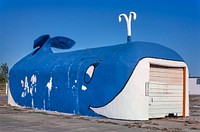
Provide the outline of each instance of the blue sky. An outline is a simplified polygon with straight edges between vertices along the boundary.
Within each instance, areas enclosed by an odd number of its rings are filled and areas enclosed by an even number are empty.
[[[77,42],[73,48],[67,51],[113,45],[124,43],[126,43],[126,38],[127,34],[126,25],[124,19],[120,24],[118,21],[118,15],[121,13],[129,14],[130,10],[137,13],[137,17],[136,21],[132,21],[132,41],[142,41],[159,43],[174,50],[180,54],[188,65],[191,76],[200,76],[200,0],[0,0],[0,64],[7,63],[10,68],[18,61],[26,55],[33,51],[33,42],[39,35],[48,34],[52,36],[63,36],[71,38]]]

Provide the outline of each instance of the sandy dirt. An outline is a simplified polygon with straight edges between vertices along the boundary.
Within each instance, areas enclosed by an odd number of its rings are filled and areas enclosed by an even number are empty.
[[[131,121],[117,120],[102,118],[96,118],[76,115],[72,115],[52,112],[43,111],[39,110],[23,108],[14,107],[8,106],[4,106],[0,107],[0,131],[8,132],[13,131],[71,131],[110,131],[127,132],[131,131],[146,132],[162,131],[167,132],[200,132],[200,96],[190,96],[190,116],[185,118],[181,117],[170,117],[159,119],[153,119],[146,121]]]

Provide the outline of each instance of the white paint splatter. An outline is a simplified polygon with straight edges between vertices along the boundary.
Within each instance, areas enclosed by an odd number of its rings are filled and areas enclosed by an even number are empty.
[[[21,83],[24,90],[21,95],[21,97],[25,97],[29,92],[30,94],[33,98],[33,93],[35,92],[36,94],[36,84],[37,80],[36,75],[33,74],[30,80],[31,82],[31,86],[29,86],[28,82],[28,78],[26,75],[24,80],[21,80]]]
[[[49,81],[46,86],[47,86],[48,90],[48,95],[50,98],[50,94],[52,87],[52,76]]]
[[[31,78],[32,85],[36,83],[37,81],[36,75],[33,74]]]
[[[22,92],[21,96],[23,99],[26,95],[26,93],[24,92]]]
[[[37,79],[36,75],[33,74],[30,81],[31,81],[31,85],[30,92],[31,96],[33,96],[33,92],[37,93],[36,92],[36,85]]]
[[[29,90],[28,79],[26,75],[25,80],[25,88],[27,91],[28,94],[29,92]]]
[[[76,88],[74,84],[72,87],[72,89]]]
[[[83,91],[87,90],[87,87],[83,85],[82,86],[82,90],[85,90]]]
[[[31,96],[33,96],[33,88],[31,86],[30,91]]]
[[[23,98],[28,94],[26,93],[29,93],[28,78],[26,75],[25,80],[26,81],[21,80],[21,83],[24,90],[21,95],[22,99]]]
[[[22,87],[24,87],[24,82],[25,81],[21,80]]]
[[[71,63],[68,69],[67,78],[68,76],[67,80],[68,78],[68,88],[70,88],[70,70],[72,65]]]
[[[32,97],[32,108],[34,108],[34,101]]]

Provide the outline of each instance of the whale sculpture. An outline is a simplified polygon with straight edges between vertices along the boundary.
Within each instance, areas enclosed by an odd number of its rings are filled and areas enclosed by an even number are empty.
[[[131,19],[136,20],[136,12],[130,12],[129,17],[125,14],[120,14],[118,18],[120,23],[123,16],[127,24],[127,43],[110,46],[60,53],[53,53],[51,47],[62,49],[69,49],[74,46],[75,41],[69,38],[57,36],[52,38],[48,35],[43,35],[36,39],[33,46],[35,50],[15,64],[11,69],[9,75],[9,83],[10,87],[8,100],[11,105],[28,107],[37,109],[84,115],[105,117],[117,119],[134,120],[147,120],[150,118],[164,117],[168,115],[185,116],[189,116],[188,79],[188,68],[181,56],[174,51],[168,48],[158,44],[147,42],[131,42]]]
[[[63,37],[51,37],[48,35],[43,35],[34,41],[34,46],[35,50],[15,64],[11,69],[9,75],[10,94],[9,99],[12,105],[34,108],[45,110],[76,114],[91,116],[98,116],[118,119],[139,120],[148,120],[149,118],[148,110],[149,106],[148,102],[149,100],[148,94],[145,93],[145,82],[149,82],[149,77],[148,68],[151,63],[160,65],[164,65],[178,67],[186,67],[184,60],[174,51],[168,48],[158,44],[147,42],[132,42],[110,46],[60,53],[53,53],[51,47],[54,47],[64,49],[70,49],[75,43],[75,41],[71,39]],[[188,108],[187,97],[186,95],[185,114],[183,115],[188,115]]]

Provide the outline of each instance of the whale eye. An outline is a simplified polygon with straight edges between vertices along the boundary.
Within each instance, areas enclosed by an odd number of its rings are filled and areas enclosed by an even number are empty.
[[[86,84],[90,83],[90,82],[92,79],[94,73],[95,67],[96,66],[92,65],[88,67],[85,73],[84,79],[85,83],[88,83]]]

